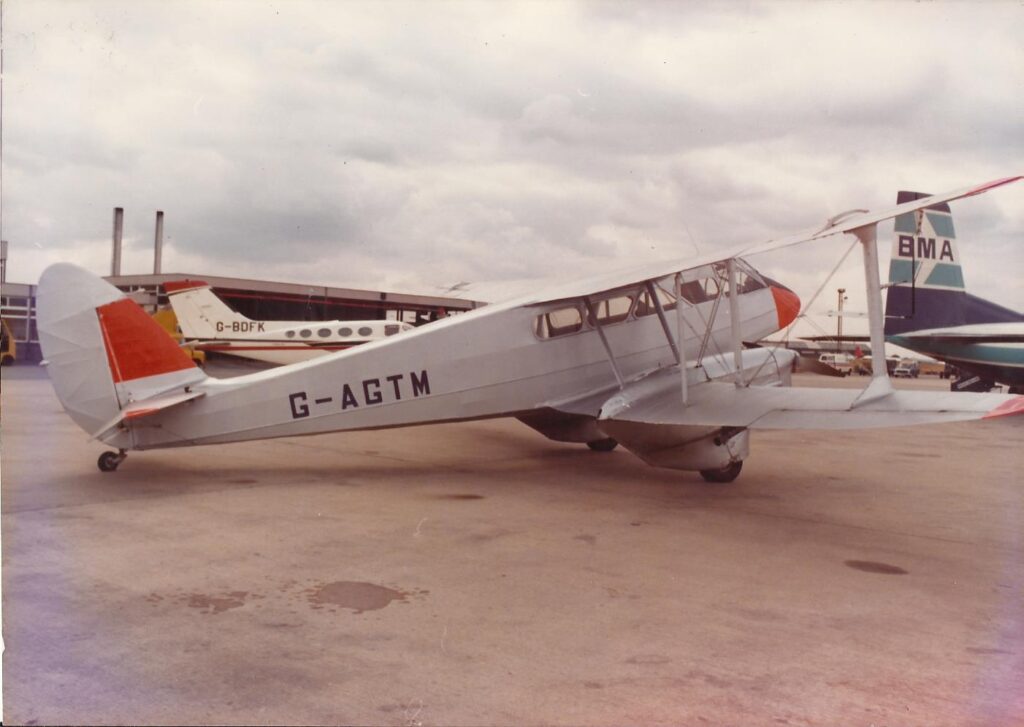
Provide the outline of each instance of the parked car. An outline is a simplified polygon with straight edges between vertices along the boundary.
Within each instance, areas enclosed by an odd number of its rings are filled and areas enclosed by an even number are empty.
[[[893,373],[893,378],[916,378],[919,376],[920,368],[918,362],[910,360],[904,360],[898,364]]]

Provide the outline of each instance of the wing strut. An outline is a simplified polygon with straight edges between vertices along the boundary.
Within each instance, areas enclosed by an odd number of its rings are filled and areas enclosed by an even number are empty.
[[[677,331],[679,365],[680,373],[681,399],[683,408],[688,405],[688,385],[684,335],[685,335],[682,289],[682,273],[678,272],[675,276],[675,284]]]
[[[589,296],[584,296],[583,300],[586,307],[592,323],[596,329],[607,354],[615,377],[617,381],[619,389],[622,390],[624,386],[624,382],[616,360],[598,318],[597,312]]]
[[[850,231],[861,243],[863,255],[872,358],[872,377],[871,381],[854,403],[854,408],[889,395],[894,391],[889,377],[885,357],[884,319],[882,306],[877,247],[877,221]]]
[[[735,258],[729,258],[726,263],[728,276],[730,324],[731,341],[736,371],[735,378],[736,385],[740,387],[745,385],[743,370],[741,326],[738,296],[738,285]]]
[[[653,303],[662,328],[677,364],[681,364],[682,361],[679,349],[671,332],[663,307],[659,298],[656,293],[655,287],[652,279],[645,281],[645,288],[650,299]]]

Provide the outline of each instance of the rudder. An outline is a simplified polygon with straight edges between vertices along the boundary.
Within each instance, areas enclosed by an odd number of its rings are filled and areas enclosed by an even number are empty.
[[[248,331],[247,326],[236,325],[249,323],[250,319],[233,310],[214,293],[209,284],[203,281],[187,280],[163,283],[184,338],[188,340],[225,338],[240,327]]]
[[[60,263],[48,267],[40,278],[37,295],[37,317],[40,343],[50,376],[61,404],[76,423],[91,434],[97,433],[130,404],[204,379],[205,375],[167,333],[136,304],[107,282],[74,265]]]

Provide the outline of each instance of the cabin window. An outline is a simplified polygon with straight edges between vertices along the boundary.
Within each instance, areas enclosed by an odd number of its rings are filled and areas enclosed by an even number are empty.
[[[578,332],[583,329],[583,317],[578,307],[573,306],[554,310],[538,316],[535,321],[535,332],[538,337],[546,339]]]
[[[358,334],[363,337],[371,337],[373,332],[372,328],[364,326],[358,329]]]
[[[397,334],[401,329],[400,325],[394,324],[387,324],[384,329],[385,336],[391,336]]]
[[[343,327],[338,330],[338,335],[342,337],[350,337],[352,334],[352,329],[348,327]]]
[[[676,301],[674,293],[667,291],[663,284],[672,284],[671,278],[661,283],[654,283],[655,293],[663,309],[667,311],[675,308]],[[639,294],[634,314],[637,317],[641,317],[656,314],[656,308],[646,288]]]
[[[613,324],[626,320],[631,310],[634,298],[632,295],[625,295],[598,301],[592,304],[597,316],[597,321],[602,325]],[[593,325],[593,321],[588,317],[588,321]]]
[[[308,329],[304,329],[300,331],[300,336],[304,338],[308,338],[312,335],[312,331]]]
[[[296,334],[294,330],[288,330],[285,334],[287,338],[294,338]]]
[[[762,277],[748,264],[744,261],[738,259],[736,262],[737,270],[737,288],[740,294],[751,292],[768,287]]]
[[[331,333],[330,329],[324,328],[322,328],[318,330],[318,334],[319,336],[324,338],[328,337],[332,334]]]

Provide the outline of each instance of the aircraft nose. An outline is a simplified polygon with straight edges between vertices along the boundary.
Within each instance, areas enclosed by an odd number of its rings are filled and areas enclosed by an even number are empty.
[[[799,298],[793,291],[782,285],[773,281],[769,285],[775,302],[777,312],[779,329],[783,329],[793,322],[799,313],[801,308],[801,302]]]

